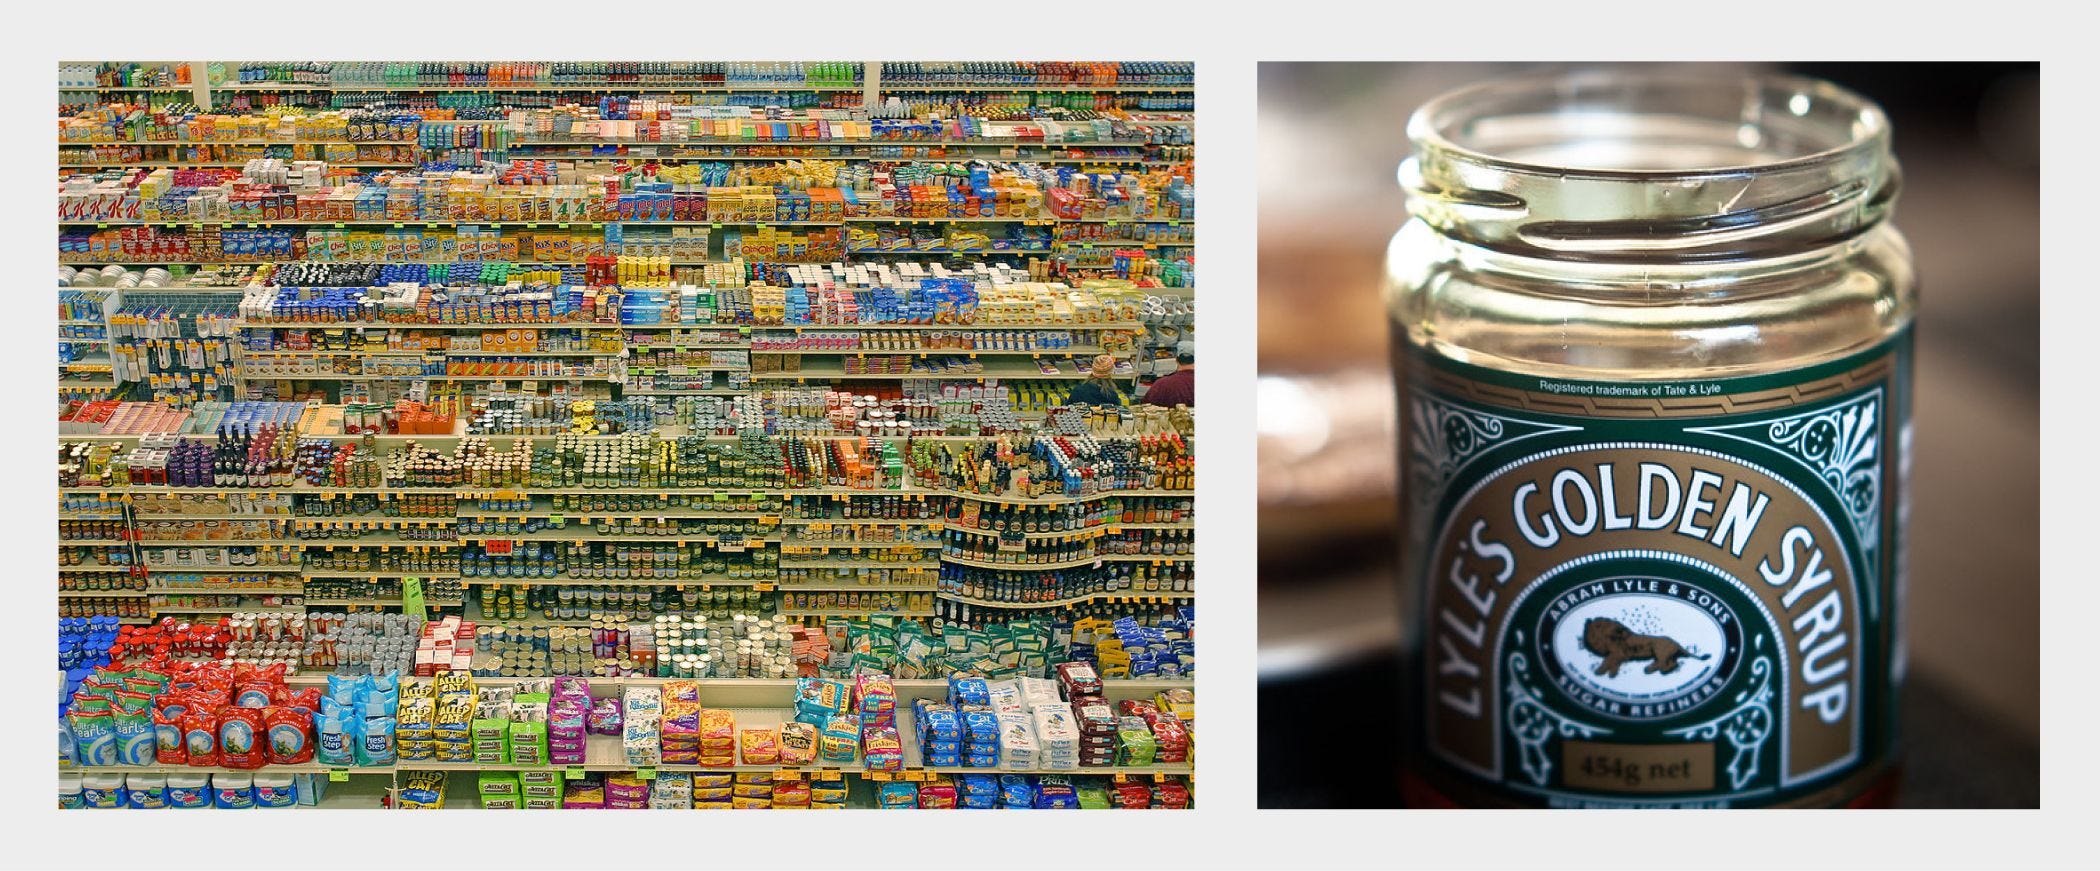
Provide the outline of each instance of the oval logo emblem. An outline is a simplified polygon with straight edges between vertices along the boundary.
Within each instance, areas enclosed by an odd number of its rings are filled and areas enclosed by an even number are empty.
[[[1539,655],[1553,684],[1575,701],[1595,711],[1623,719],[1650,720],[1682,713],[1718,694],[1734,672],[1742,651],[1741,627],[1733,608],[1717,595],[1678,579],[1616,578],[1579,584],[1557,597],[1542,613],[1537,637],[1542,648]]]

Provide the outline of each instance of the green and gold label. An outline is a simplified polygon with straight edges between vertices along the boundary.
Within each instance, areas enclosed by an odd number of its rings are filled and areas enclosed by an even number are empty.
[[[1777,376],[1682,382],[1579,382],[1518,376],[1417,353],[1402,389],[1402,469],[1409,539],[1405,557],[1419,592],[1421,749],[1435,781],[1485,800],[1557,806],[1756,806],[1827,801],[1888,761],[1894,747],[1894,692],[1902,674],[1899,637],[1901,487],[1908,426],[1908,334],[1864,355]]]

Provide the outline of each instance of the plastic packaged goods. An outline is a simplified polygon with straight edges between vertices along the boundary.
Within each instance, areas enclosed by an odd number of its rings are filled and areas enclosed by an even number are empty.
[[[1132,408],[1072,408],[1066,396],[1097,353],[1132,394],[1164,347],[1187,340],[1195,222],[1190,84],[1184,67],[1127,63],[973,67],[976,87],[950,69],[899,67],[895,97],[864,106],[860,62],[333,62],[85,63],[65,70],[59,123],[60,414],[61,806],[158,808],[390,807],[799,809],[996,807],[1001,784],[963,769],[1016,774],[1021,807],[1073,807],[1111,789],[1037,778],[1033,703],[1060,703],[1053,667],[1083,659],[1105,677],[1179,684],[1194,667],[1188,535],[1191,421]],[[928,763],[916,705],[963,673],[1013,687],[1031,731],[1011,746],[973,709]],[[195,682],[205,705],[138,703],[122,675]],[[1114,698],[1155,695],[1150,684],[1118,686]],[[826,701],[796,704],[788,683]]]

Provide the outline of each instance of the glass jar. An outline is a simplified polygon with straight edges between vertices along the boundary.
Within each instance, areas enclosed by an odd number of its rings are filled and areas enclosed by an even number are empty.
[[[1894,783],[1897,695],[1904,667],[1900,620],[1915,282],[1905,241],[1886,220],[1900,183],[1885,116],[1866,99],[1822,82],[1775,76],[1731,77],[1617,71],[1500,81],[1453,92],[1420,108],[1407,127],[1416,152],[1399,170],[1413,216],[1388,246],[1387,298],[1397,374],[1410,762],[1403,783],[1410,804],[1499,806],[1821,806],[1886,803]]]

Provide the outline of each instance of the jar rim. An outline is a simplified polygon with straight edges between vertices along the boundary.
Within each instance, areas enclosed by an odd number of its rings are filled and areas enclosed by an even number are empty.
[[[1594,69],[1568,73],[1528,74],[1497,78],[1445,92],[1417,109],[1407,121],[1406,134],[1419,151],[1435,151],[1450,159],[1517,174],[1659,182],[1780,172],[1839,161],[1857,153],[1889,148],[1890,127],[1880,107],[1866,97],[1828,81],[1790,74],[1758,72],[1724,75],[1671,68],[1647,70]],[[1625,106],[1599,106],[1598,117],[1615,114],[1625,119],[1665,117],[1663,112],[1640,110],[1637,100],[1667,92],[1704,91],[1706,96],[1736,95],[1698,108],[1753,107],[1762,95],[1791,94],[1782,106],[1791,119],[1806,119],[1816,111],[1830,121],[1844,119],[1843,136],[1811,151],[1767,159],[1684,167],[1581,166],[1515,157],[1466,143],[1456,131],[1495,115],[1495,109],[1524,99],[1555,98],[1563,114],[1574,106],[1609,96],[1631,98]],[[1763,121],[1761,115],[1735,117],[1743,128]],[[1715,122],[1726,120],[1717,112],[1704,119]],[[1824,127],[1822,132],[1836,132],[1836,127]]]

